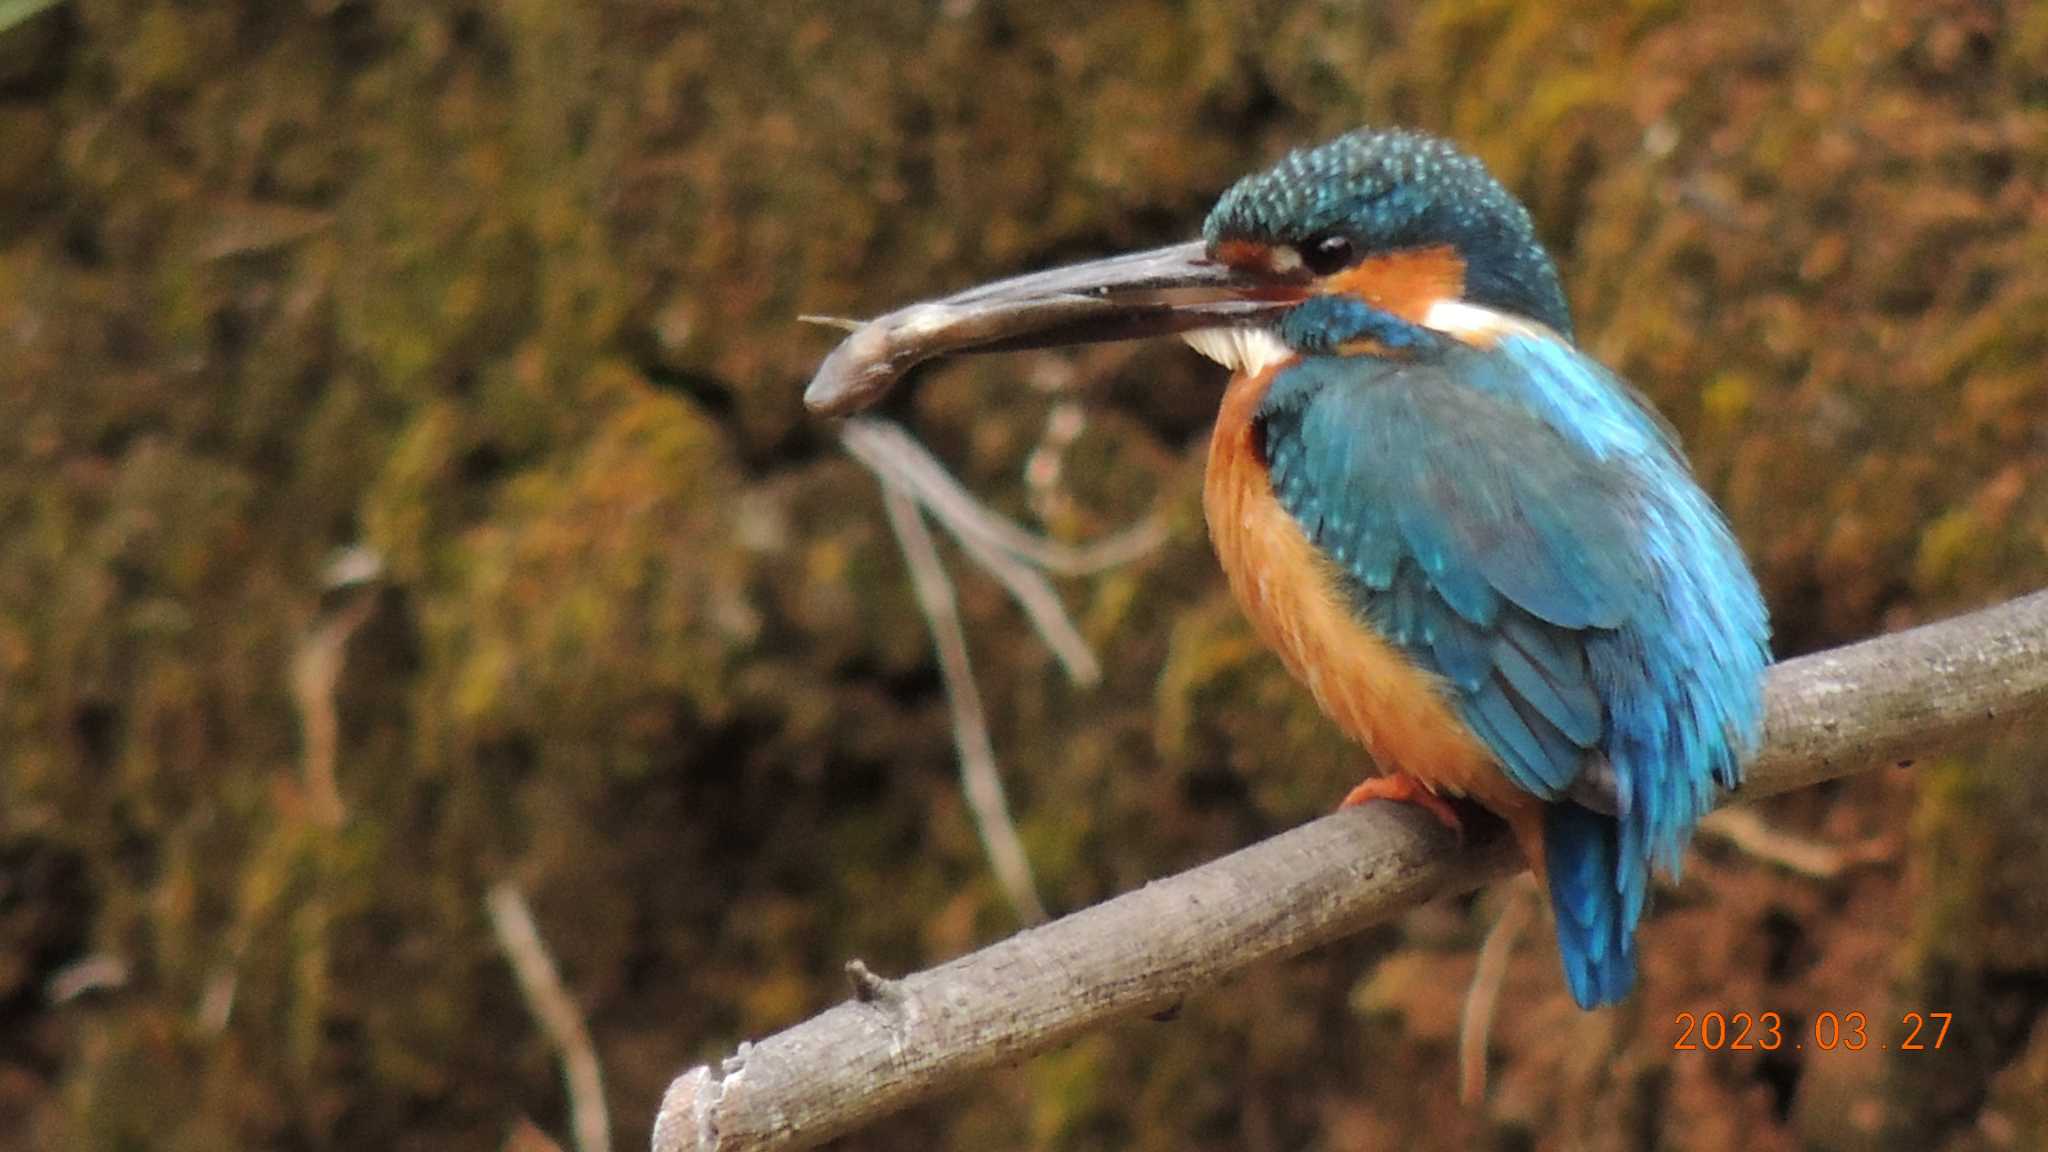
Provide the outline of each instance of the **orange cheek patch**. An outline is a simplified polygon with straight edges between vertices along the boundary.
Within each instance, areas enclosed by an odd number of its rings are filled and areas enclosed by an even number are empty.
[[[1374,307],[1414,323],[1421,323],[1431,304],[1441,300],[1461,298],[1464,288],[1465,264],[1450,246],[1436,246],[1377,255],[1323,279],[1317,287],[1324,293],[1350,295],[1365,301]]]

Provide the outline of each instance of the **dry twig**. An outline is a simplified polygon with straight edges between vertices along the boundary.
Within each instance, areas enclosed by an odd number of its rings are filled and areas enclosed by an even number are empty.
[[[1534,918],[1537,905],[1534,884],[1518,882],[1506,886],[1505,903],[1481,947],[1462,1011],[1459,1039],[1459,1052],[1461,1099],[1467,1104],[1475,1104],[1484,1099],[1488,1077],[1487,1060],[1491,1027],[1500,994],[1516,944]]]
[[[1475,834],[1461,847],[1429,818],[1391,805],[1373,805],[1332,814],[1197,868],[1009,938],[930,970],[891,981],[889,997],[844,1003],[710,1065],[687,1070],[667,1090],[654,1130],[655,1152],[748,1152],[809,1147],[948,1089],[979,1072],[1049,1048],[1122,1017],[1159,1010],[1254,964],[1301,952],[1431,900],[1507,875],[1521,865],[1502,835]],[[1964,617],[1785,662],[1769,678],[1766,748],[1749,770],[1745,794],[1767,797],[1884,763],[1896,764],[2048,713],[2048,591]]]
[[[923,518],[928,512],[953,536],[973,561],[1004,585],[1073,681],[1086,687],[1100,681],[1100,663],[1072,621],[1045,573],[1089,574],[1129,560],[1161,543],[1164,529],[1152,522],[1089,548],[1075,548],[1032,534],[986,507],[956,481],[906,430],[886,420],[863,418],[845,421],[841,430],[843,445],[881,481],[888,515],[911,572],[913,588],[931,630],[952,714],[965,794],[996,878],[1016,912],[1028,925],[1044,921],[1046,913],[1010,813],[950,581]]]
[[[1701,834],[1726,843],[1748,856],[1812,879],[1823,880],[1837,877],[1850,867],[1882,859],[1887,846],[1882,841],[1843,847],[1789,833],[1775,827],[1756,811],[1746,808],[1725,808],[1710,814],[1700,825]]]
[[[95,952],[62,967],[45,981],[45,996],[51,1004],[61,1005],[95,992],[119,989],[127,985],[132,974],[127,960],[113,953]]]
[[[917,504],[902,490],[884,481],[884,505],[911,572],[913,590],[933,635],[958,747],[964,793],[998,881],[1020,918],[1031,925],[1044,921],[1047,915],[1010,812],[998,771],[985,711],[974,676],[952,586]]]
[[[338,828],[346,818],[346,808],[339,789],[336,769],[340,739],[336,691],[345,662],[347,647],[355,632],[375,614],[375,598],[366,595],[356,598],[303,637],[292,659],[292,686],[303,734],[302,776],[312,817],[321,827]]]
[[[291,683],[303,734],[302,777],[313,821],[323,828],[338,828],[347,816],[336,776],[341,738],[337,694],[351,639],[376,613],[376,590],[384,575],[383,559],[367,547],[354,546],[342,549],[329,559],[323,574],[323,594],[341,598],[338,604],[325,611],[300,641],[292,656]]]
[[[1032,533],[983,506],[909,433],[894,423],[872,417],[844,421],[840,434],[849,451],[880,476],[908,489],[920,504],[962,541],[971,536],[984,542],[991,551],[1012,557],[1034,568],[1060,576],[1089,576],[1127,563],[1158,547],[1164,540],[1165,527],[1154,519],[1090,545],[1076,547]]]
[[[541,937],[524,896],[510,881],[495,885],[485,899],[492,927],[529,1007],[561,1058],[577,1152],[610,1152],[610,1129],[600,1064],[588,1029]]]

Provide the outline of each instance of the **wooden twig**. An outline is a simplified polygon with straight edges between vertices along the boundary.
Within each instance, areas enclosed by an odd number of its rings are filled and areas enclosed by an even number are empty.
[[[840,431],[845,448],[877,477],[884,491],[885,507],[911,573],[913,590],[932,632],[952,713],[965,795],[997,880],[1020,918],[1027,924],[1041,923],[1047,916],[1008,807],[950,580],[923,518],[927,513],[939,521],[973,561],[1004,585],[1073,681],[1086,687],[1100,681],[1100,662],[1070,618],[1045,572],[1085,574],[1128,560],[1161,542],[1164,532],[1153,523],[1089,548],[1074,549],[1028,532],[992,511],[964,489],[914,437],[897,425],[877,418],[846,420]]]
[[[1517,882],[1506,886],[1505,902],[1480,950],[1462,1011],[1459,1035],[1460,1099],[1468,1105],[1480,1103],[1485,1097],[1488,1074],[1487,1061],[1492,1022],[1514,950],[1523,932],[1534,919],[1538,905],[1534,884]]]
[[[1726,843],[1745,855],[1812,879],[1823,880],[1833,879],[1851,867],[1881,859],[1883,845],[1867,843],[1846,848],[1786,832],[1773,826],[1752,808],[1732,807],[1714,811],[1698,826],[1701,834]]]
[[[1220,859],[1030,930],[927,971],[892,981],[890,997],[844,1003],[712,1064],[685,1071],[666,1092],[652,1137],[655,1152],[753,1152],[811,1146],[958,1085],[973,1074],[1048,1048],[1117,1019],[1162,1008],[1251,965],[1302,952],[1440,896],[1466,891],[1521,867],[1501,835],[1474,832],[1462,847],[1430,818],[1389,804],[1336,812]],[[1781,663],[1769,676],[1766,748],[1749,770],[1745,795],[1770,796],[1881,764],[1899,764],[2048,713],[2048,591],[1955,619]]]
[[[1073,681],[1084,688],[1098,684],[1102,675],[1099,660],[1073,623],[1055,589],[1042,573],[995,549],[976,536],[963,534],[956,537],[969,557],[1003,584]]]
[[[336,774],[341,740],[337,693],[352,638],[377,610],[377,590],[384,576],[384,562],[377,553],[360,545],[337,550],[323,571],[323,599],[337,598],[301,639],[292,657],[291,680],[303,738],[301,773],[311,818],[322,828],[338,828],[347,817]]]
[[[562,1061],[575,1147],[580,1152],[610,1152],[610,1129],[600,1064],[587,1027],[539,933],[527,903],[517,886],[508,881],[494,886],[485,900],[493,930],[529,1007]]]
[[[1000,777],[984,708],[974,676],[953,589],[918,506],[911,496],[887,480],[883,486],[885,510],[909,567],[913,590],[932,633],[953,722],[964,793],[997,880],[1020,918],[1029,925],[1043,922],[1047,915],[1010,812]]]
[[[957,481],[907,430],[887,420],[865,417],[844,421],[840,434],[847,449],[873,471],[911,491],[921,505],[958,538],[976,537],[997,552],[1010,555],[1048,573],[1064,576],[1088,576],[1127,563],[1158,547],[1165,540],[1165,526],[1153,519],[1089,545],[1076,547],[1032,533],[989,510]]]
[[[376,612],[375,596],[362,594],[304,636],[292,657],[292,688],[303,735],[302,778],[312,819],[323,828],[338,828],[346,818],[346,807],[339,789],[337,771],[340,727],[336,694],[351,638]]]
[[[132,975],[128,962],[117,954],[97,952],[62,967],[45,981],[45,995],[50,1004],[61,1005],[95,992],[119,989],[127,985]]]

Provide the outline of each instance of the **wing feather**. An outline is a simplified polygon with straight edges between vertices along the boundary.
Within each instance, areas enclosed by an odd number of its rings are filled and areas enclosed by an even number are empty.
[[[1517,786],[1546,799],[1560,795],[1577,775],[1604,731],[1604,708],[1585,654],[1584,633],[1623,622],[1649,587],[1614,476],[1526,411],[1499,397],[1461,386],[1439,365],[1355,359],[1306,362],[1282,374],[1260,416],[1275,493],[1311,539],[1347,575],[1354,603],[1385,637],[1448,684],[1461,715],[1492,748]]]

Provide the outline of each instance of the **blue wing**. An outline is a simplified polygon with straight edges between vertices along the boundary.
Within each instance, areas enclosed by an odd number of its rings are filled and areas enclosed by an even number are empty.
[[[1617,627],[1629,618],[1648,583],[1614,477],[1568,446],[1534,414],[1458,382],[1441,363],[1346,358],[1307,360],[1275,380],[1261,412],[1263,443],[1276,495],[1310,537],[1348,576],[1355,603],[1381,634],[1452,687],[1461,716],[1496,753],[1509,777],[1526,792],[1554,800],[1572,783],[1606,728],[1581,635],[1587,629]]]
[[[1634,857],[1673,866],[1715,783],[1735,784],[1741,759],[1758,740],[1767,631],[1760,595],[1723,520],[1693,480],[1668,431],[1612,376],[1558,340],[1517,334],[1484,349],[1452,343],[1409,360],[1309,357],[1277,375],[1257,417],[1276,495],[1310,537],[1346,573],[1357,608],[1383,636],[1450,685],[1458,712],[1496,754],[1513,783],[1546,801],[1558,799],[1588,764],[1604,757],[1613,767]]]
[[[1271,384],[1256,419],[1276,496],[1322,552],[1337,561],[1357,609],[1379,633],[1446,684],[1456,711],[1492,751],[1515,786],[1556,802],[1588,765],[1604,759],[1613,769],[1621,812],[1612,818],[1564,800],[1546,807],[1544,845],[1564,967],[1576,1000],[1588,1007],[1626,996],[1635,974],[1633,931],[1642,914],[1651,863],[1675,872],[1691,829],[1710,804],[1715,782],[1732,787],[1760,736],[1767,627],[1761,596],[1726,525],[1692,477],[1670,434],[1621,382],[1558,339],[1512,332],[1488,348],[1443,341],[1406,360],[1313,356],[1282,371]]]

